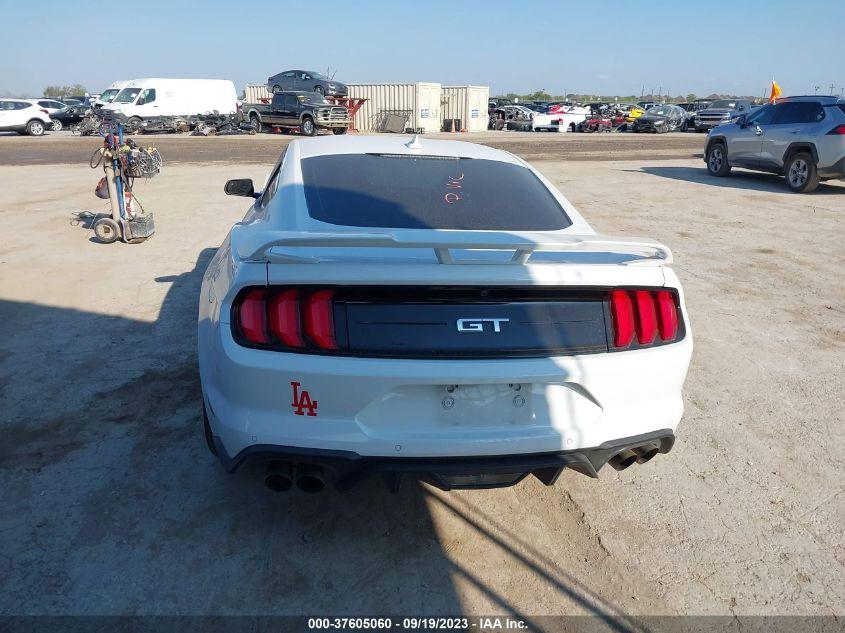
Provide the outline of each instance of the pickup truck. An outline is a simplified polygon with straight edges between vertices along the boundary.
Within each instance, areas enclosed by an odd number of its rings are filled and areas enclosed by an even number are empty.
[[[331,129],[334,134],[345,134],[351,122],[347,107],[333,105],[321,95],[313,92],[290,92],[275,92],[270,104],[248,104],[245,108],[247,118],[258,133],[269,127],[294,128],[298,127],[305,136],[314,136],[319,129]]]
[[[753,110],[753,106],[749,100],[737,99],[721,99],[714,101],[706,108],[697,112],[693,118],[694,126],[696,131],[707,131],[713,128],[735,120],[741,116],[749,114]]]

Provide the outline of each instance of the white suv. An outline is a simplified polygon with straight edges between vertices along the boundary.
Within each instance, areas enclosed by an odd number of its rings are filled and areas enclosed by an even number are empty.
[[[383,475],[395,489],[404,475],[413,475],[444,489],[511,486],[530,474],[551,486],[565,467],[593,477],[607,463],[619,470],[670,451],[683,410],[681,391],[693,347],[680,284],[672,268],[670,249],[649,239],[600,237],[556,188],[527,163],[507,152],[468,143],[384,136],[374,137],[332,136],[291,142],[261,194],[254,191],[252,180],[229,180],[226,193],[256,198],[245,218],[233,228],[206,270],[199,298],[198,352],[208,446],[230,472],[247,460],[267,460],[265,482],[271,489],[316,492],[328,484],[345,490],[369,475]]]
[[[70,106],[58,100],[46,98],[40,99],[26,99],[31,103],[37,106],[47,113],[49,117],[58,112],[67,110]],[[58,119],[52,119],[51,124],[51,131],[60,131],[63,126],[62,121]]]
[[[0,99],[0,131],[13,131],[34,136],[41,136],[46,129],[52,126],[52,122],[46,111],[36,104],[26,100],[14,99]]]

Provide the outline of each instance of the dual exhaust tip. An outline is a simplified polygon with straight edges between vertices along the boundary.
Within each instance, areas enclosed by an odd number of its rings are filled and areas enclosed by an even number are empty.
[[[327,483],[327,479],[324,469],[320,466],[309,464],[298,464],[294,467],[293,463],[281,461],[270,461],[265,477],[265,484],[269,489],[279,492],[289,491],[294,485],[301,491],[307,493],[319,493],[324,489]]]
[[[623,450],[612,457],[608,462],[615,470],[620,471],[624,470],[635,463],[643,464],[649,461],[657,455],[660,450],[660,445],[656,442],[649,442],[640,446]]]

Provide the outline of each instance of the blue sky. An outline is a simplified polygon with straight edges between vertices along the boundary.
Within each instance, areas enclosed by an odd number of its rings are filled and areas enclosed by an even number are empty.
[[[432,82],[489,85],[493,93],[526,92],[541,88],[552,93],[638,94],[660,88],[673,94],[725,92],[759,95],[774,75],[786,94],[827,92],[833,83],[837,94],[845,85],[845,0],[742,0],[735,2],[716,0],[599,0],[595,2],[500,1],[474,2],[305,1],[292,3],[265,0],[189,2],[149,0],[131,3],[42,0],[33,5],[17,0],[0,0],[0,93],[40,95],[45,85],[81,83],[96,93],[115,80],[149,76],[229,78],[241,89],[246,82],[263,82],[270,74],[292,68],[336,71],[336,79],[349,82]],[[111,14],[118,44],[113,55],[105,55],[106,30]],[[132,19],[125,22],[109,8],[130,6]],[[300,7],[287,16],[288,7]]]

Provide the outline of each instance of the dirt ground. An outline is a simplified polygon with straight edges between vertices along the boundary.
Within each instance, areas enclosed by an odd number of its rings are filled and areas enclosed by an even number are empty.
[[[669,614],[844,614],[845,604],[843,365],[845,361],[844,182],[822,185],[815,195],[792,195],[777,177],[737,172],[728,179],[711,179],[697,158],[702,138],[691,135],[594,137],[512,134],[509,150],[545,158],[538,166],[602,233],[651,236],[671,246],[685,288],[696,348],[685,391],[686,412],[673,452],[620,473],[606,467],[597,481],[567,470],[553,488],[530,479],[512,489],[445,493],[415,484],[392,496],[378,480],[346,494],[272,493],[261,484],[260,470],[245,469],[230,477],[206,451],[200,427],[195,328],[198,290],[207,261],[248,203],[222,194],[227,177],[265,178],[284,138],[172,139],[172,146],[156,141],[165,158],[165,172],[136,190],[142,203],[155,213],[157,235],[143,245],[97,244],[80,213],[106,210],[92,191],[101,174],[86,165],[97,140],[0,137],[0,324],[0,481],[4,510],[0,517],[0,614],[460,614],[589,614],[605,616]],[[612,141],[609,160],[571,160],[599,153]]]
[[[643,158],[688,158],[702,154],[704,135],[692,133],[671,133],[660,135],[621,133],[588,134],[489,131],[461,134],[440,133],[426,134],[426,138],[453,139],[481,143],[516,153],[528,160],[619,160]],[[272,134],[199,137],[184,134],[152,134],[132,137],[142,146],[155,146],[172,162],[202,162],[232,164],[256,163],[265,164],[274,162],[287,144],[300,135]],[[101,142],[99,137],[75,137],[69,130],[38,137],[26,137],[11,133],[0,133],[0,165],[67,164],[85,164]]]

